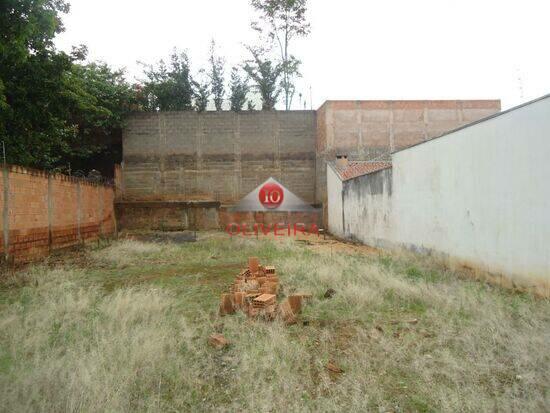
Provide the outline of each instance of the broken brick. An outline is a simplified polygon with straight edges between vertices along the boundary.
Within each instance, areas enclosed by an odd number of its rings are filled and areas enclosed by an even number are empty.
[[[222,294],[221,297],[220,307],[219,311],[220,315],[232,314],[235,312],[233,294]]]
[[[329,360],[326,366],[327,370],[329,370],[329,372],[337,374],[340,374],[344,372],[344,370],[339,367],[333,360]]]
[[[235,292],[234,297],[234,304],[235,308],[242,309],[245,305],[245,301],[246,293],[244,292],[238,291],[240,292]]]
[[[257,257],[249,257],[248,262],[248,268],[252,274],[256,274],[258,272],[259,266],[259,261]]]
[[[228,346],[229,342],[222,334],[216,333],[210,336],[208,340],[209,344],[214,347],[218,349],[221,349]]]
[[[288,325],[296,323],[296,318],[288,299],[286,299],[279,305],[278,310],[278,317],[281,319]]]
[[[258,316],[261,310],[260,308],[256,308],[251,306],[249,306],[247,310],[247,315],[252,318]]]
[[[289,297],[288,295],[288,300],[294,314],[296,314],[300,313],[302,304],[302,296],[298,295],[290,295]]]

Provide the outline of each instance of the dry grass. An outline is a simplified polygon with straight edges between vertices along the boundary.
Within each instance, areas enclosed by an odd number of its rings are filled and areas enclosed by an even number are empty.
[[[550,302],[462,279],[424,259],[319,253],[288,242],[229,240],[213,236],[193,244],[159,244],[125,240],[88,252],[90,265],[83,267],[70,262],[54,268],[37,265],[2,281],[0,288],[0,396],[3,411],[412,411],[549,411]],[[315,294],[298,325],[286,327],[278,323],[253,322],[240,315],[221,318],[216,315],[218,296],[248,255],[256,255],[277,266],[285,292],[300,290]],[[218,351],[206,346],[207,336],[215,331],[222,332],[232,343],[229,349]],[[330,358],[346,371],[338,377],[330,376],[324,366]],[[338,291],[332,299],[322,298],[327,287]]]

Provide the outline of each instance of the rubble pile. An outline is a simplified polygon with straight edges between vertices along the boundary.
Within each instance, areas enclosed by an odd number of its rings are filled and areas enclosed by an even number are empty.
[[[279,304],[277,300],[279,292],[279,280],[274,266],[261,266],[257,257],[250,257],[248,261],[248,267],[242,270],[236,277],[234,282],[230,287],[228,293],[223,293],[221,297],[220,306],[220,315],[232,314],[238,311],[242,311],[250,317],[255,318],[260,317],[269,320],[279,318],[288,324],[292,324],[296,322],[296,316],[301,310],[303,300],[311,297],[311,294],[294,294],[289,296]]]

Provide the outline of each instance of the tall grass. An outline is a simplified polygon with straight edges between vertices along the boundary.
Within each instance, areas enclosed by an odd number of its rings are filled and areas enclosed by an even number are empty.
[[[192,244],[159,244],[125,240],[88,253],[90,265],[34,266],[2,281],[0,292],[0,397],[3,411],[474,411],[540,411],[549,410],[550,303],[459,278],[422,259],[316,253],[295,244],[212,237]],[[305,291],[314,294],[296,326],[250,321],[240,314],[220,318],[216,312],[219,295],[249,254],[277,266],[284,292]],[[208,335],[221,331],[232,343],[227,350],[215,350],[206,345]],[[330,375],[325,367],[329,358],[345,370],[342,375]],[[337,291],[331,299],[322,297],[329,287]]]

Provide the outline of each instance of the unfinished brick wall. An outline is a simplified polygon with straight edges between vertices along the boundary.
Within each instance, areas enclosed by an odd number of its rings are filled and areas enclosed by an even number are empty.
[[[1,252],[4,259],[16,262],[27,262],[47,255],[53,250],[114,234],[116,227],[113,207],[114,195],[113,187],[88,182],[80,179],[59,174],[51,175],[41,171],[14,166],[6,166],[2,171],[2,179],[0,183],[0,203],[3,207],[1,224],[3,239]]]
[[[183,200],[216,201],[233,205],[267,178],[273,177],[307,202],[313,202],[315,195],[315,162],[316,116],[314,111],[236,112],[181,112],[137,113],[127,117],[127,125],[123,132],[123,160],[122,179],[118,187],[123,188],[123,198],[127,201],[152,201]]]

